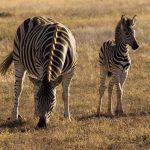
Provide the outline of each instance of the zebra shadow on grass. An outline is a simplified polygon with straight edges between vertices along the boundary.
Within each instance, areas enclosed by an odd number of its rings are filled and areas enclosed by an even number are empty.
[[[5,120],[0,120],[0,132],[2,132],[6,130],[11,133],[16,132],[26,132],[30,130],[31,129],[30,124],[28,121],[24,120],[20,120],[12,121],[9,119]]]
[[[118,116],[112,115],[114,116],[109,116],[105,113],[101,114],[101,116],[97,115],[96,113],[90,114],[83,116],[82,116],[76,119],[79,121],[81,121],[93,119],[99,119],[103,118],[114,119],[126,117],[137,117],[150,116],[150,111],[140,111],[142,112],[137,113],[139,112],[132,113],[128,113],[121,115],[123,116]]]

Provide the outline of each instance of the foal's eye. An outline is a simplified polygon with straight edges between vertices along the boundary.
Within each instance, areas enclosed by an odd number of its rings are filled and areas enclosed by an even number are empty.
[[[124,32],[126,33],[124,34],[128,36],[130,34],[128,32]]]

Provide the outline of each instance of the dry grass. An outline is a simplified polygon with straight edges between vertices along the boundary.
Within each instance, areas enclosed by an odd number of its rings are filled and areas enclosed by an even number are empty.
[[[0,77],[0,92],[1,96],[0,103],[0,149],[19,149],[39,149],[37,150],[44,149],[60,150],[65,149],[69,150],[81,149],[88,150],[102,149],[117,150],[124,149],[133,150],[150,149],[150,97],[149,93],[150,85],[150,57],[149,53],[150,41],[150,31],[149,27],[150,13],[150,4],[149,0],[92,0],[64,0],[59,0],[57,3],[56,0],[27,0],[23,1],[17,0],[0,0],[0,61],[9,52],[11,51],[13,38],[17,27],[25,18],[37,15],[44,15],[52,17],[63,23],[73,31],[77,41],[77,48],[79,57],[77,69],[76,70],[77,74],[76,79],[73,80],[71,91],[71,108],[72,120],[70,123],[63,118],[63,103],[61,99],[61,87],[58,88],[57,106],[52,116],[48,129],[44,130],[36,130],[35,127],[36,122],[33,118],[33,90],[30,83],[26,77],[23,93],[20,104],[20,114],[26,118],[26,122],[16,123],[12,123],[5,120],[10,116],[10,112],[12,103],[14,76],[13,68],[12,66],[5,78]],[[132,65],[125,86],[123,99],[124,109],[127,113],[127,117],[114,118],[112,119],[103,117],[101,118],[96,118],[95,115],[98,99],[98,84],[99,78],[98,53],[99,47],[105,40],[114,38],[114,29],[117,22],[122,14],[126,14],[130,16],[137,14],[138,16],[138,20],[136,28],[137,32],[137,37],[140,44],[140,47],[138,51],[130,51],[130,55],[132,59]],[[104,108],[106,108],[107,101],[104,101]],[[107,95],[103,98],[106,99]],[[114,107],[116,101],[114,101]]]

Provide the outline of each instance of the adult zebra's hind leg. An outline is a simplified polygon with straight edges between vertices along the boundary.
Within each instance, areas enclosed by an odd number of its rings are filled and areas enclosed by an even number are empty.
[[[15,78],[14,93],[14,102],[11,114],[11,119],[14,120],[18,119],[19,113],[18,106],[19,108],[19,101],[20,97],[23,87],[23,83],[26,71],[25,70],[22,65],[15,63]]]
[[[102,105],[102,97],[104,93],[106,86],[105,88],[105,83],[108,71],[103,67],[100,67],[100,78],[99,93],[99,101],[97,111],[97,115],[100,116],[102,112],[102,107],[101,109]]]
[[[72,71],[64,75],[62,81],[62,85],[63,89],[62,96],[64,103],[64,117],[69,119],[70,121],[70,117],[69,104],[69,100],[70,92],[69,94],[70,90],[70,85],[72,78],[74,74],[74,70],[72,70]]]

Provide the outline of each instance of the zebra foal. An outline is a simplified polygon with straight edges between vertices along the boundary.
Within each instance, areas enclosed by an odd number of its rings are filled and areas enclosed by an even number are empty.
[[[111,100],[113,87],[115,84],[117,99],[117,103],[115,111],[115,115],[119,116],[124,114],[123,113],[122,102],[123,86],[128,74],[129,68],[131,62],[128,51],[128,45],[132,47],[133,50],[135,50],[139,47],[136,40],[135,35],[135,31],[133,27],[135,24],[136,20],[136,16],[135,16],[131,19],[130,19],[123,15],[118,23],[116,27],[115,34],[115,40],[113,41],[108,41],[104,42],[99,52],[100,73],[100,77],[99,96],[99,102],[97,110],[97,114],[100,116],[102,112],[102,97],[104,93],[105,89],[105,83],[107,76],[111,75],[111,77],[108,86],[108,107],[107,114],[108,116],[112,116],[112,104]]]
[[[21,93],[23,89],[23,83],[26,72],[28,72],[30,80],[33,82],[34,86],[35,113],[39,118],[37,126],[40,127],[46,127],[46,123],[48,122],[50,114],[51,113],[56,102],[56,86],[62,83],[63,91],[62,95],[64,103],[64,116],[70,119],[69,104],[69,89],[70,83],[74,73],[74,69],[76,64],[77,59],[76,54],[76,46],[74,37],[70,30],[66,27],[60,23],[50,18],[44,17],[38,16],[40,17],[34,17],[26,19],[18,28],[14,39],[13,50],[0,65],[0,73],[4,75],[7,71],[12,62],[14,62],[15,70],[14,102],[11,115],[11,119],[14,120],[18,119],[19,113],[19,102]]]

